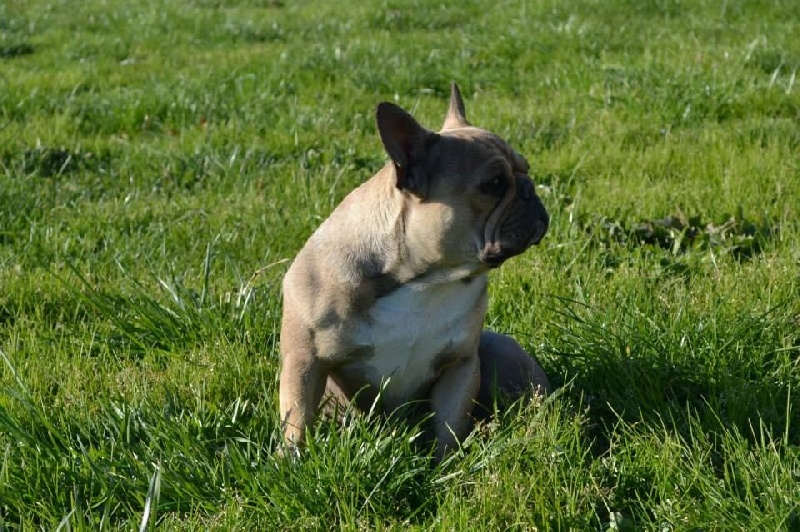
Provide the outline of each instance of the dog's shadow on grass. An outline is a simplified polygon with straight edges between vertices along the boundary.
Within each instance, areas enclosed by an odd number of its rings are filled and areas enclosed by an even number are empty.
[[[795,445],[800,444],[800,400],[791,392],[800,382],[788,352],[798,349],[798,339],[790,312],[782,313],[776,308],[759,316],[739,315],[715,324],[714,336],[705,336],[704,327],[680,329],[661,327],[650,317],[631,315],[611,327],[604,321],[580,318],[569,341],[551,348],[546,361],[556,388],[566,386],[568,395],[588,407],[591,436],[595,453],[603,454],[614,436],[614,427],[620,423],[643,424],[673,432],[684,440],[690,439],[692,428],[698,423],[706,433],[719,435],[732,430],[751,440],[765,435],[773,441],[782,441]],[[795,347],[786,349],[787,338]]]

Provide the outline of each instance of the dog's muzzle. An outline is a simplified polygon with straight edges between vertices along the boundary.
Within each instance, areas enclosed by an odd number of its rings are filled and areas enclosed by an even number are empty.
[[[546,233],[549,226],[549,216],[540,199],[535,193],[532,181],[526,176],[518,176],[517,181],[517,194],[513,202],[508,208],[508,214],[502,221],[496,232],[494,242],[487,242],[480,254],[480,260],[491,267],[497,267],[509,258],[521,253],[531,246],[540,243]]]

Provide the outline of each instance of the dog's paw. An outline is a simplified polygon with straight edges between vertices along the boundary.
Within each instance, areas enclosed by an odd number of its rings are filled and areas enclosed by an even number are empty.
[[[278,445],[278,446],[273,453],[273,457],[277,460],[282,461],[299,461],[302,455],[303,445],[292,443],[287,443],[285,442]]]

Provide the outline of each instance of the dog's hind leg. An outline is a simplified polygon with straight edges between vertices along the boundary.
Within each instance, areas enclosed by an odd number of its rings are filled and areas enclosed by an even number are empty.
[[[514,401],[526,394],[546,395],[552,391],[548,377],[537,361],[512,338],[508,336],[486,330],[481,333],[479,348],[480,366],[480,388],[473,414],[474,419],[483,420],[490,416],[495,406],[501,411]]]

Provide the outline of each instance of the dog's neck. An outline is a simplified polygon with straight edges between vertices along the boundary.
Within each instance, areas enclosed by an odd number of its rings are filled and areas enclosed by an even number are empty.
[[[427,239],[425,235],[420,235],[411,231],[413,225],[407,223],[407,217],[411,211],[409,207],[411,203],[419,203],[423,201],[406,191],[398,189],[396,185],[395,168],[390,163],[373,180],[376,187],[375,215],[371,219],[380,221],[371,228],[370,237],[375,249],[385,260],[382,273],[405,283],[410,281],[429,283],[437,283],[457,281],[473,278],[485,272],[485,268],[480,263],[466,264],[449,264],[443,255],[441,243]],[[384,253],[391,247],[393,253]],[[413,255],[408,249],[414,249]]]
[[[329,267],[343,277],[346,282],[375,282],[378,296],[392,291],[395,286],[412,281],[431,283],[451,282],[471,279],[486,272],[480,264],[465,265],[445,264],[437,242],[429,242],[417,235],[409,233],[407,221],[409,202],[421,201],[396,187],[393,165],[389,164],[375,176],[350,194],[319,229],[313,237],[324,257],[326,249],[337,249],[337,253],[328,255]],[[355,240],[343,233],[331,231],[328,227],[358,227],[360,237]],[[349,208],[348,203],[363,202],[358,208]],[[414,254],[409,250],[413,242]],[[366,196],[370,198],[369,202],[363,201]]]

